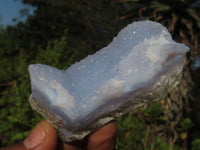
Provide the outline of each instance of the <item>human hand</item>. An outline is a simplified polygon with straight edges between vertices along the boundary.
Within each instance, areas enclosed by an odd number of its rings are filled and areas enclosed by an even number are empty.
[[[83,149],[83,144],[81,147],[77,142],[69,143],[64,143],[59,141],[57,135],[57,133],[55,129],[51,124],[46,121],[40,121],[35,127],[29,135],[25,140],[17,144],[10,147],[4,148],[0,148],[0,150],[78,150]],[[87,140],[88,141],[84,143],[87,150],[110,150],[114,149],[115,142],[116,126],[115,122],[111,122],[103,126],[89,135]]]

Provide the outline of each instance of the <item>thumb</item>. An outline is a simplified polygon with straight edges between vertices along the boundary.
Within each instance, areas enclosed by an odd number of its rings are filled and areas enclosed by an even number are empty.
[[[29,135],[23,142],[24,146],[28,149],[39,150],[55,150],[57,145],[57,133],[55,129],[51,124],[44,120],[39,122]]]
[[[46,121],[42,120],[44,121],[40,121],[31,132],[27,138],[22,142],[15,145],[1,150],[55,150],[57,145],[57,133],[55,129],[51,124]]]

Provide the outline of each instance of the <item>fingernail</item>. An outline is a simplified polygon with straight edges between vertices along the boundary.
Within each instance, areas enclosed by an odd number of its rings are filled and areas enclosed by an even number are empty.
[[[36,125],[36,126],[31,132],[27,138],[23,141],[24,144],[27,149],[31,149],[39,146],[45,139],[47,135],[45,128],[45,122],[41,121],[40,123]]]

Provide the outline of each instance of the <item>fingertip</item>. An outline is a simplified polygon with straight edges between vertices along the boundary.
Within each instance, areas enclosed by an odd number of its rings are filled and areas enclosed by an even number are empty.
[[[49,150],[55,150],[57,146],[58,138],[56,129],[48,122],[44,120],[41,121],[41,126],[43,126],[43,129],[47,131],[45,131],[47,134],[47,138],[43,145],[44,149],[47,148]]]
[[[95,131],[89,136],[88,141],[88,150],[94,150],[92,149],[99,150],[101,149],[108,150],[114,149],[115,141],[116,132],[117,128],[116,129],[116,124],[115,122],[111,122],[103,126],[97,130]]]
[[[53,150],[56,148],[57,144],[57,134],[56,130],[51,124],[46,121],[43,120],[39,122],[31,132],[27,138],[23,141],[24,146],[28,149],[35,149],[40,150],[44,149]]]

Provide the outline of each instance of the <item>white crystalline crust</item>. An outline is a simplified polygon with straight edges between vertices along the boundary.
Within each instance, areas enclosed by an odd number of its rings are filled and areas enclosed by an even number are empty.
[[[121,31],[108,46],[76,63],[64,71],[46,65],[38,64],[30,65],[29,69],[31,80],[32,94],[30,100],[32,107],[41,114],[47,118],[58,130],[63,141],[71,141],[81,139],[93,130],[100,126],[130,110],[140,106],[147,102],[154,101],[161,99],[167,94],[167,91],[171,90],[179,81],[184,63],[185,53],[190,49],[183,44],[177,43],[172,40],[171,36],[165,27],[158,23],[150,21],[144,21],[140,22],[135,22],[129,25]]]

